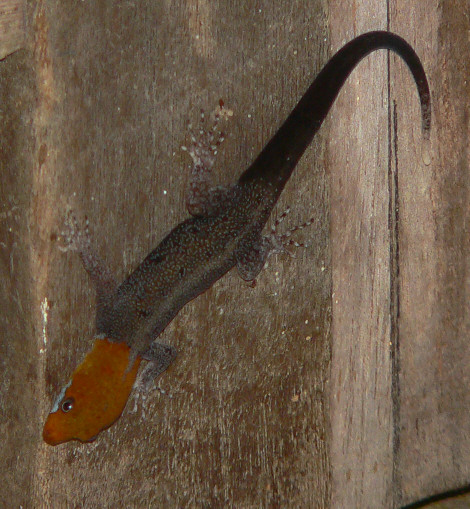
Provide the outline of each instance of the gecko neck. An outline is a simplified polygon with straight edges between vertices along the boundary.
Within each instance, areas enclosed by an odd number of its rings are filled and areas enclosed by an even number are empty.
[[[348,43],[332,57],[322,70],[294,109],[249,168],[241,176],[239,180],[240,184],[259,179],[273,184],[274,202],[279,196],[303,153],[321,126],[344,83],[354,68],[365,56],[378,49],[390,49],[399,55],[408,66],[416,83],[421,103],[423,137],[429,139],[431,117],[429,89],[425,73],[419,58],[409,44],[400,37],[388,32],[377,31],[365,34]]]

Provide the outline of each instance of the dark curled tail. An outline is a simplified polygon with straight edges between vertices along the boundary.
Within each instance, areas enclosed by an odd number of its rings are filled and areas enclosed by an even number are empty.
[[[413,49],[404,39],[390,32],[376,31],[361,35],[349,42],[332,57],[318,75],[292,112],[250,167],[245,172],[240,179],[241,181],[253,178],[265,177],[272,181],[277,181],[281,191],[303,153],[322,124],[344,83],[355,66],[365,57],[372,52],[379,49],[390,49],[399,55],[409,67],[417,86],[421,105],[423,138],[429,141],[431,124],[431,109],[429,88],[425,72],[419,58]]]

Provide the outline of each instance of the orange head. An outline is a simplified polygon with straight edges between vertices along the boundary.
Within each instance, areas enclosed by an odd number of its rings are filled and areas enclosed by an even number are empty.
[[[129,368],[129,360],[130,348],[124,343],[112,342],[106,339],[96,339],[94,347],[74,373],[70,382],[61,392],[48,417],[43,430],[43,438],[49,445],[55,445],[72,440],[78,440],[83,442],[92,441],[100,432],[108,427],[118,419],[124,408],[135,381],[141,358],[137,357],[133,365]]]

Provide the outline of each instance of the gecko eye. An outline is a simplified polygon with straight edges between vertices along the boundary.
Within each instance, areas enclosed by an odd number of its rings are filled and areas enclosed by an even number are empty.
[[[62,411],[65,413],[70,412],[68,411],[72,410],[74,403],[74,399],[72,398],[68,398],[62,402],[61,407]]]

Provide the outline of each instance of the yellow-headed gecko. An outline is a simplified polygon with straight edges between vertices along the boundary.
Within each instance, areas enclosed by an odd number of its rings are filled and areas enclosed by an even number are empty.
[[[252,164],[231,188],[210,188],[207,177],[207,168],[213,156],[212,151],[196,143],[191,152],[194,161],[191,191],[187,206],[192,216],[174,228],[125,281],[118,285],[115,279],[93,254],[86,236],[73,228],[69,240],[72,248],[78,251],[97,289],[96,334],[94,348],[72,375],[72,379],[61,392],[45,423],[43,437],[48,444],[55,445],[71,440],[90,441],[120,417],[135,381],[141,360],[148,360],[146,378],[152,379],[166,369],[175,357],[174,349],[155,340],[185,304],[206,290],[216,281],[236,265],[243,280],[253,280],[262,268],[269,253],[283,251],[282,239],[277,235],[263,236],[262,231],[278,198],[301,156],[320,127],[346,79],[360,60],[373,51],[381,48],[393,50],[406,62],[416,82],[421,104],[423,137],[426,141],[430,139],[431,113],[429,88],[422,64],[411,46],[401,38],[389,32],[371,32],[355,38],[333,56],[318,75],[292,112]]]

